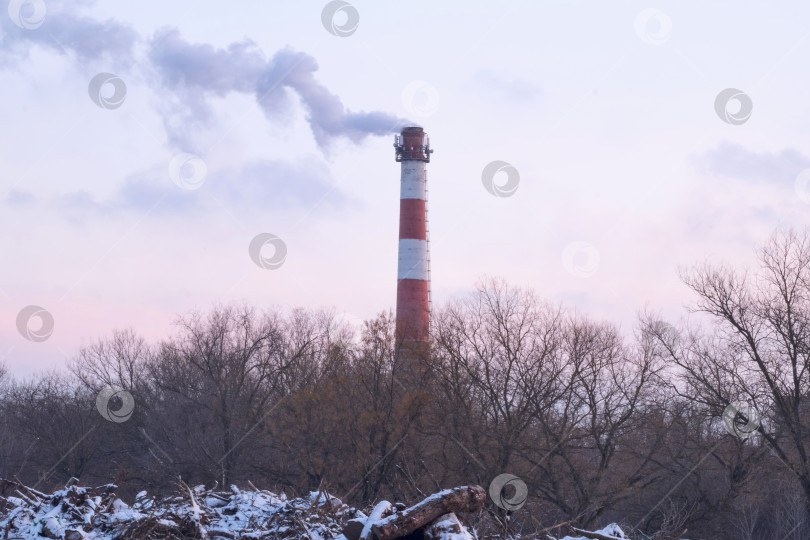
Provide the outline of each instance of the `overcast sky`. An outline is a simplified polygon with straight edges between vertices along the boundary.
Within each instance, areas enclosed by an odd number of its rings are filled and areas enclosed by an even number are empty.
[[[709,259],[750,265],[754,248],[777,226],[804,227],[810,207],[810,138],[809,5],[805,2],[612,2],[556,1],[454,2],[353,0],[351,4],[320,1],[274,2],[4,0],[9,12],[0,9],[0,356],[16,375],[61,365],[82,345],[129,326],[154,339],[166,335],[176,315],[222,302],[246,301],[261,307],[328,307],[363,319],[395,306],[400,166],[394,161],[393,134],[405,121],[423,125],[435,150],[428,171],[433,300],[436,305],[468,292],[483,275],[497,276],[630,330],[638,311],[648,306],[675,320],[692,297],[678,281],[677,268]],[[20,312],[37,305],[53,317],[53,333],[39,337],[39,318],[19,331]],[[281,239],[287,258],[270,243],[260,253],[269,269],[260,267],[248,254],[252,239],[263,232]],[[481,173],[494,160],[508,164],[488,190]],[[505,189],[510,169],[518,189]]]

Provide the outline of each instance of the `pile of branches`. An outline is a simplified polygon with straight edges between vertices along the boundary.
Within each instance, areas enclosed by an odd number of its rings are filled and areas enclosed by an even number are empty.
[[[289,499],[284,495],[256,489],[241,491],[233,485],[229,491],[219,491],[202,486],[190,487],[183,482],[178,482],[178,494],[157,501],[141,491],[131,507],[117,497],[114,483],[90,489],[70,483],[63,489],[48,495],[19,482],[0,479],[0,538],[80,540],[88,536],[98,540],[139,539],[172,539],[300,538],[304,537],[330,539],[337,538],[346,522],[363,514],[322,491],[311,493],[309,497]]]
[[[0,538],[79,540],[89,537],[100,540],[147,539],[222,539],[305,538],[363,540],[391,540],[403,537],[450,540],[474,540],[454,512],[473,512],[480,509],[487,497],[480,486],[468,486],[442,491],[409,508],[400,503],[380,502],[367,514],[346,504],[322,490],[310,493],[309,497],[293,499],[255,488],[243,492],[233,485],[228,492],[202,486],[190,487],[182,481],[178,482],[178,494],[157,501],[142,491],[130,507],[116,496],[117,485],[110,484],[94,488],[80,487],[73,480],[63,489],[47,494],[18,482],[0,479]]]
[[[470,533],[456,514],[479,512],[487,498],[481,486],[466,486],[440,491],[409,507],[401,503],[380,502],[365,513],[344,503],[322,489],[306,497],[289,499],[284,495],[258,489],[249,482],[251,489],[243,491],[232,485],[229,492],[201,486],[191,487],[179,480],[177,494],[157,500],[143,492],[138,493],[133,504],[128,506],[116,494],[117,486],[112,484],[91,488],[78,486],[73,478],[64,489],[47,494],[14,480],[0,480],[0,539],[24,539],[93,540],[270,539],[304,538],[328,540],[475,540],[477,536]],[[601,531],[592,532],[573,529],[580,539],[622,540],[627,538],[617,526],[613,525]]]

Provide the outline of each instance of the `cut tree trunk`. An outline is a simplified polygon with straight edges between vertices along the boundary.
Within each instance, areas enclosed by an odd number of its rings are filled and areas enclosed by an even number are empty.
[[[486,499],[486,493],[480,486],[472,485],[445,490],[434,494],[413,506],[379,521],[372,522],[371,529],[377,540],[390,540],[407,535],[430,524],[441,516],[458,512],[475,512],[482,507]]]

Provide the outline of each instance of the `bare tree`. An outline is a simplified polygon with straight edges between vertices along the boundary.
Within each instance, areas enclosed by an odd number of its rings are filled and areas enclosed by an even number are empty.
[[[707,314],[713,324],[711,333],[692,331],[682,339],[674,341],[659,333],[659,340],[666,349],[672,362],[679,367],[683,385],[677,387],[681,394],[705,406],[718,418],[729,404],[739,400],[752,404],[763,418],[757,429],[758,435],[771,451],[792,473],[804,492],[806,510],[810,513],[810,369],[810,237],[807,232],[777,231],[758,252],[758,269],[740,272],[723,265],[703,265],[683,274],[683,280],[699,297],[691,311]],[[741,418],[744,424],[753,419]]]
[[[95,396],[73,380],[56,371],[28,381],[9,384],[3,409],[5,420],[16,437],[22,454],[8,464],[11,474],[18,473],[39,488],[50,488],[63,482],[72,476],[79,477],[96,462],[104,447],[100,442],[103,438],[98,428],[103,421],[94,406]]]
[[[80,349],[78,354],[68,362],[69,370],[87,387],[97,392],[106,386],[116,386],[131,392],[136,392],[148,386],[149,380],[148,364],[154,355],[153,349],[144,338],[136,334],[133,329],[115,330],[109,338],[101,339],[90,345]]]
[[[153,382],[158,392],[156,401],[162,414],[152,417],[153,430],[160,430],[160,440],[165,441],[178,460],[178,464],[187,475],[217,477],[225,486],[231,482],[240,457],[257,433],[256,429],[276,402],[285,394],[285,372],[290,370],[307,345],[285,337],[282,320],[272,315],[258,315],[254,309],[244,306],[215,307],[206,317],[197,313],[178,319],[179,334],[162,344],[150,369]]]
[[[398,489],[396,480],[405,460],[414,457],[409,451],[411,439],[415,437],[417,421],[425,401],[424,391],[411,387],[409,379],[398,372],[393,315],[387,311],[368,321],[361,341],[349,348],[340,330],[319,360],[307,364],[308,376],[306,385],[298,387],[280,407],[279,419],[268,427],[267,439],[276,443],[272,453],[284,458],[266,464],[264,470],[280,483],[314,488],[325,482],[352,500],[370,502],[382,494],[391,494]]]
[[[526,434],[539,423],[535,413],[541,408],[551,407],[561,392],[561,377],[565,369],[562,353],[562,316],[559,308],[541,303],[530,291],[510,289],[502,280],[490,280],[480,284],[474,295],[450,305],[438,315],[435,324],[435,362],[440,368],[439,384],[446,414],[441,415],[436,430],[457,450],[463,453],[466,471],[482,482],[505,470],[520,450],[526,451]]]
[[[565,329],[565,364],[571,378],[551,414],[539,412],[538,417],[544,418],[544,432],[548,434],[547,451],[535,464],[536,472],[535,485],[544,498],[559,508],[571,519],[589,527],[602,515],[657,480],[656,465],[652,459],[661,446],[660,431],[651,427],[649,420],[657,408],[655,403],[656,375],[661,366],[661,359],[642,338],[632,345],[625,344],[616,327],[577,316],[569,316]]]
[[[550,503],[568,519],[586,526],[651,480],[653,445],[648,445],[646,454],[620,449],[637,427],[638,413],[649,400],[654,377],[661,360],[648,346],[628,347],[615,327],[563,312],[559,307],[546,304],[529,291],[510,288],[500,280],[484,282],[473,297],[449,307],[440,316],[436,325],[437,360],[443,368],[442,386],[447,412],[438,430],[461,449],[461,457],[469,456],[465,469],[487,484],[496,475],[509,470],[521,475],[545,503]]]

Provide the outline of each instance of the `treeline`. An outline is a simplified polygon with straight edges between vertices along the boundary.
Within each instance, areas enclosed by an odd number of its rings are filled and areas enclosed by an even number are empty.
[[[245,305],[220,306],[180,318],[171,337],[152,344],[133,331],[120,331],[80,351],[66,370],[19,381],[0,371],[0,477],[14,478],[43,491],[63,485],[73,476],[86,485],[116,482],[125,493],[168,491],[180,477],[189,484],[247,485],[299,494],[322,487],[358,506],[383,498],[409,502],[442,488],[474,482],[486,487],[501,473],[517,475],[529,490],[524,505],[514,484],[501,494],[506,504],[489,504],[481,525],[541,536],[567,530],[569,524],[591,529],[616,520],[626,529],[659,538],[809,538],[810,529],[810,236],[789,231],[776,233],[758,252],[759,266],[746,272],[707,264],[684,273],[683,278],[695,293],[691,322],[675,327],[645,312],[629,336],[608,322],[594,320],[495,279],[484,282],[468,297],[452,302],[433,315],[431,348],[403,355],[395,338],[393,316],[388,312],[366,322],[361,335],[327,311],[262,312]]]

